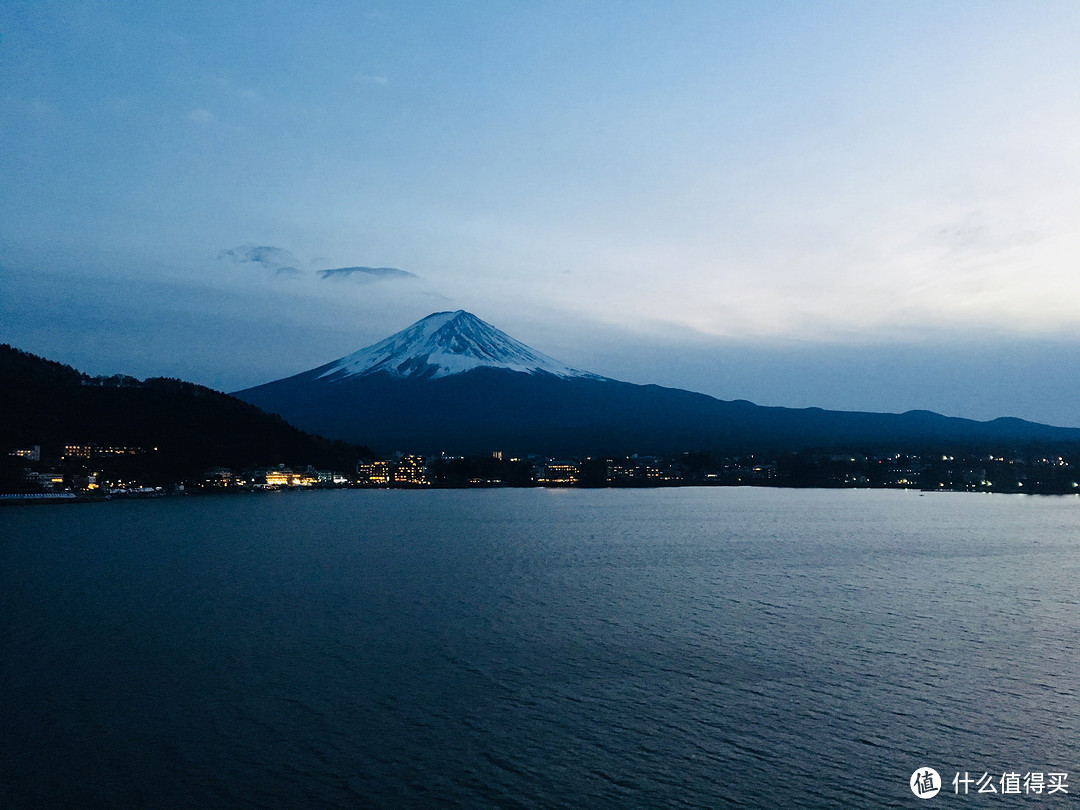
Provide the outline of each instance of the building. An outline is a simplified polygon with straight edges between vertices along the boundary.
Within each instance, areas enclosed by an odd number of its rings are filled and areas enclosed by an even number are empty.
[[[378,461],[362,461],[357,464],[357,482],[362,485],[373,486],[385,486],[389,484],[391,480],[391,472],[389,462],[380,460]]]
[[[69,444],[63,446],[62,457],[67,458],[83,458],[134,455],[145,453],[145,448],[134,446],[109,446]]]
[[[546,486],[569,486],[577,484],[580,479],[580,469],[576,464],[566,461],[550,461],[541,467],[537,483]]]
[[[260,472],[255,477],[255,486],[261,488],[310,487],[319,483],[319,478],[315,471],[311,470],[300,472],[284,467],[279,467]]]
[[[392,478],[394,485],[413,486],[428,486],[431,482],[427,475],[424,456],[404,455],[393,468]]]
[[[47,491],[64,488],[65,480],[64,475],[59,472],[35,472],[27,470],[23,475],[24,481],[31,484],[35,484],[40,486]]]

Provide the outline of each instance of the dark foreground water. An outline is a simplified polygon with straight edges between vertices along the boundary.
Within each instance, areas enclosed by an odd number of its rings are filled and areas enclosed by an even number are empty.
[[[349,491],[0,509],[0,807],[721,807],[922,806],[907,785],[916,767],[936,767],[947,787],[927,805],[1075,807],[1080,785],[1080,499],[908,492],[673,489],[648,491]],[[999,777],[1006,772],[1068,772],[1068,795],[954,795],[954,773]]]

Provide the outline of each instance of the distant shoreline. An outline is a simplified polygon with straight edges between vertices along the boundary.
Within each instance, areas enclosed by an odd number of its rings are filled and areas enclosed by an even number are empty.
[[[524,489],[596,491],[603,490],[630,491],[672,489],[759,489],[836,491],[840,490],[910,492],[922,495],[929,493],[950,493],[1063,497],[1080,497],[1080,492],[1025,491],[982,489],[858,486],[832,486],[773,483],[740,483],[734,484],[669,483],[614,486],[481,485],[464,486],[444,485],[420,486],[352,486],[312,488],[302,487],[267,489],[198,490],[133,495],[87,496],[70,494],[16,493],[0,493],[0,507],[103,503],[183,498],[260,496],[282,493],[299,494],[333,491],[415,491],[520,490]]]

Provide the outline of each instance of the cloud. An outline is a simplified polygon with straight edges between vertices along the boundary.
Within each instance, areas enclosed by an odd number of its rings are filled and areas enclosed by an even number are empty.
[[[235,248],[222,250],[218,255],[218,259],[229,259],[238,264],[254,264],[273,271],[278,275],[297,276],[304,272],[297,268],[298,261],[295,256],[285,249],[272,246],[254,246],[246,245]]]
[[[229,260],[236,264],[251,264],[284,276],[302,276],[306,271],[298,269],[303,263],[289,251],[280,247],[265,245],[243,245],[235,248],[221,250],[218,255],[218,260]],[[325,269],[317,271],[320,278],[325,279],[355,278],[366,282],[397,279],[414,279],[419,277],[412,272],[390,267],[375,267],[352,266]]]
[[[335,278],[358,277],[365,280],[404,278],[419,278],[415,274],[408,271],[387,267],[364,267],[356,266],[319,270],[318,274],[323,279]]]
[[[205,109],[194,109],[188,115],[188,120],[193,123],[206,125],[214,123],[217,120],[213,113]]]
[[[354,83],[361,84],[382,86],[387,85],[389,81],[388,77],[375,74],[358,74],[353,79]]]

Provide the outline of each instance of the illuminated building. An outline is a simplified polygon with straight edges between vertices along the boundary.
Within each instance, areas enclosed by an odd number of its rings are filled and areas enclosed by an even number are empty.
[[[237,479],[231,469],[223,467],[216,467],[207,471],[204,478],[204,484],[213,487],[223,487],[225,488],[238,485]]]
[[[63,447],[63,456],[67,458],[84,458],[142,454],[146,452],[145,448],[134,446],[100,446],[92,444],[86,445],[70,444]]]
[[[263,488],[304,487],[314,486],[319,483],[318,474],[312,470],[297,472],[288,468],[280,467],[276,469],[268,470],[258,476],[256,485]]]
[[[549,462],[542,469],[537,481],[540,484],[548,486],[566,486],[576,484],[579,479],[580,471],[577,465],[569,462]]]
[[[64,475],[58,472],[44,472],[40,473],[27,471],[23,477],[26,482],[39,485],[44,489],[50,491],[56,488],[64,486],[65,482]]]
[[[391,479],[390,468],[389,462],[385,461],[372,461],[368,462],[360,462],[357,466],[357,475],[358,483],[375,486],[384,486],[389,484]]]
[[[393,470],[393,482],[398,485],[419,486],[425,486],[430,484],[425,471],[425,460],[423,456],[407,455],[401,458]]]

